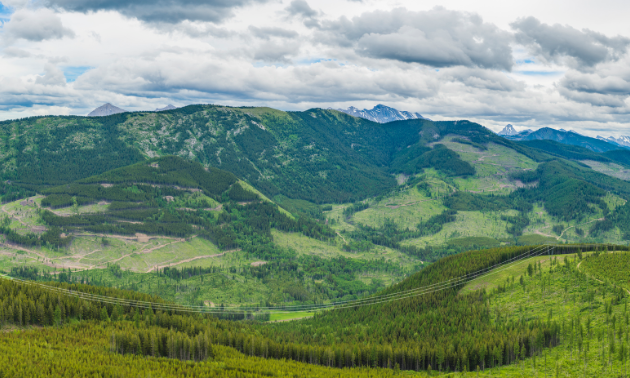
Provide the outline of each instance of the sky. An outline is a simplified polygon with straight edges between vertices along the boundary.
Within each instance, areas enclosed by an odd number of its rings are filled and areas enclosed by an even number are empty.
[[[311,108],[372,108],[376,103],[418,113],[434,120],[472,120],[498,132],[509,122],[518,130],[546,127],[561,128],[592,136],[630,136],[630,25],[627,21],[630,2],[608,0],[571,2],[552,0],[505,1],[307,0],[0,0],[0,120],[42,115],[84,115],[106,102],[130,111],[151,110],[168,105],[213,104],[236,106],[267,106],[284,110],[305,110]]]

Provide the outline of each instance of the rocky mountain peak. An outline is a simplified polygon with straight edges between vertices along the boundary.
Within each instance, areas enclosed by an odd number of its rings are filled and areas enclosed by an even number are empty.
[[[367,119],[374,122],[383,123],[402,120],[415,119],[427,119],[420,114],[415,112],[401,111],[391,107],[382,104],[378,104],[371,109],[366,109],[360,110],[353,106],[351,106],[346,109],[337,109],[337,110],[356,117]]]
[[[109,103],[107,103],[97,108],[88,114],[89,117],[106,116],[107,116],[115,114],[127,112],[127,110],[122,109],[115,106]]]
[[[503,130],[497,134],[499,135],[506,136],[510,136],[518,134],[518,133],[513,126],[514,125],[508,124],[503,128]]]

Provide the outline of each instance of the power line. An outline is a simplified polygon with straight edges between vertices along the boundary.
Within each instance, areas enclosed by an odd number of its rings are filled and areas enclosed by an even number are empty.
[[[206,313],[239,314],[249,311],[269,310],[275,313],[293,313],[297,311],[308,311],[326,309],[334,309],[353,308],[390,302],[433,293],[455,287],[465,282],[469,282],[481,277],[493,274],[519,264],[524,259],[537,256],[545,253],[544,246],[540,246],[525,253],[489,267],[441,282],[401,292],[373,297],[352,301],[342,301],[319,305],[305,305],[270,307],[228,307],[215,310],[202,306],[191,306],[125,299],[69,290],[14,278],[10,279],[24,284],[37,286],[50,291],[65,295],[77,297],[89,301],[130,306],[138,308],[148,308],[183,312]],[[290,307],[295,309],[287,311],[276,311],[285,310]],[[501,270],[491,271],[503,266]]]

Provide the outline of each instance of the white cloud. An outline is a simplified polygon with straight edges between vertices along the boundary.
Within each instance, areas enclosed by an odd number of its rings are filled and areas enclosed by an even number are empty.
[[[38,42],[51,39],[60,39],[66,37],[74,37],[74,32],[63,26],[60,17],[50,10],[45,8],[35,9],[36,10],[26,9],[20,9],[13,13],[9,22],[4,25],[4,37],[10,41],[17,39],[25,39],[23,40]]]

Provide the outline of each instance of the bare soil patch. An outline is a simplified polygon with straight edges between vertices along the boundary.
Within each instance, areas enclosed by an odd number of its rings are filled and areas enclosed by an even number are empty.
[[[137,233],[135,234],[138,242],[145,243],[149,241],[149,237],[145,234],[139,233]]]

